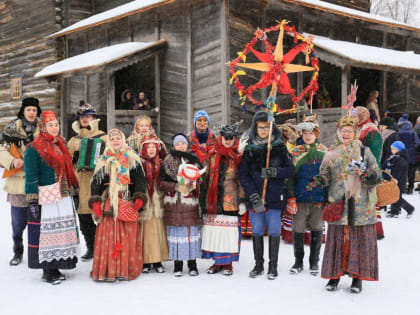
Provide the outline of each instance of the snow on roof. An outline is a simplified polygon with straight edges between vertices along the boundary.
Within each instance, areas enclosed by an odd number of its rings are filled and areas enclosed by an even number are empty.
[[[106,23],[110,21],[134,14],[138,12],[143,11],[168,3],[175,1],[176,0],[136,0],[103,12],[82,20],[70,26],[65,28],[60,31],[50,35],[46,38],[54,38],[78,31],[87,28],[95,26],[101,24]]]
[[[35,74],[36,78],[46,77],[81,70],[85,70],[90,68],[99,67],[140,51],[146,50],[154,46],[160,45],[166,42],[166,39],[153,42],[130,42],[118,44],[94,50],[68,58],[43,68],[42,70]]]
[[[383,24],[390,24],[393,26],[398,26],[403,28],[407,28],[411,30],[420,31],[420,28],[416,26],[404,23],[388,18],[362,11],[345,7],[338,5],[319,0],[281,0],[285,2],[290,2],[301,5],[313,8],[330,12],[346,16]]]
[[[414,70],[415,72],[420,71],[420,55],[410,51],[400,51],[389,49],[365,45],[350,42],[335,40],[316,35],[311,35],[315,37],[313,42],[315,46],[335,55],[351,61],[353,65],[359,64],[365,66],[365,67],[370,65],[372,69],[382,69],[386,67],[395,68],[402,70]],[[325,59],[321,55],[320,59]]]

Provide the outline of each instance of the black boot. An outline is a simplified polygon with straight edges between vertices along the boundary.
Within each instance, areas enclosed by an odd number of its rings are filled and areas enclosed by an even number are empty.
[[[319,274],[319,266],[318,268],[319,257],[322,241],[322,231],[311,231],[310,253],[309,261],[310,265],[310,274],[316,276]]]
[[[176,277],[180,277],[184,274],[182,273],[183,271],[183,261],[181,260],[175,260],[174,263],[174,276]]]
[[[81,256],[82,261],[88,261],[92,259],[94,254],[94,251],[92,247],[88,247],[86,252]]]
[[[326,286],[326,290],[331,291],[336,291],[340,280],[340,278],[336,279],[330,279],[327,284]]]
[[[269,265],[268,272],[267,276],[269,280],[273,280],[277,278],[278,276],[277,268],[280,240],[280,236],[269,236]]]
[[[355,293],[361,293],[362,289],[362,280],[361,280],[358,278],[353,278],[352,283],[350,288],[350,292]]]
[[[88,261],[92,259],[94,255],[94,247],[96,230],[96,226],[90,214],[79,214],[80,228],[86,242],[87,251],[81,256],[82,261]]]
[[[149,263],[145,264],[143,264],[143,273],[150,273],[151,269],[151,264]]]
[[[188,260],[187,265],[188,265],[189,273],[190,276],[197,276],[199,273],[197,267],[196,261],[195,259],[193,260]]]
[[[165,271],[163,266],[161,262],[157,262],[159,263],[153,263],[152,266],[154,270],[158,273],[164,273]]]
[[[24,249],[22,241],[18,243],[15,243],[13,247],[14,255],[12,259],[10,260],[9,264],[12,266],[16,266],[20,264],[22,262]]]
[[[296,274],[300,273],[303,269],[304,248],[304,233],[294,232],[293,233],[293,247],[294,251],[295,261],[294,265],[292,266],[290,270],[290,274]]]
[[[61,279],[60,281],[57,276],[54,274],[54,270],[47,269],[43,269],[43,273],[42,278],[43,281],[49,283],[53,285],[56,285],[61,283]]]
[[[51,272],[58,280],[63,281],[67,279],[66,276],[57,269],[54,269],[50,270]]]
[[[264,269],[263,265],[264,261],[263,255],[264,251],[264,241],[263,236],[254,236],[252,237],[253,243],[253,249],[254,253],[255,265],[254,267],[249,274],[250,277],[253,278],[263,274]]]

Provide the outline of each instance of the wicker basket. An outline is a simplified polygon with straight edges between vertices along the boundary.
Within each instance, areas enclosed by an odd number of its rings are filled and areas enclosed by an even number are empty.
[[[381,171],[383,172],[390,176],[391,180],[382,180],[378,185],[376,188],[377,196],[378,202],[377,200],[377,205],[381,207],[389,205],[395,203],[399,200],[400,196],[400,192],[397,181],[390,173],[386,171]]]

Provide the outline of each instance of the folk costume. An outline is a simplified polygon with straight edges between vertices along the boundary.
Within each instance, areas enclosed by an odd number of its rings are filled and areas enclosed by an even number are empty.
[[[203,192],[204,198],[200,198],[202,203],[201,208],[203,212],[202,243],[203,258],[214,259],[214,265],[208,269],[207,273],[218,273],[222,268],[225,275],[231,275],[233,271],[232,268],[232,262],[239,261],[240,241],[240,229],[239,222],[240,208],[239,204],[242,202],[243,211],[246,211],[244,193],[239,185],[238,172],[241,156],[238,150],[239,141],[236,139],[237,133],[236,127],[232,125],[228,125],[221,128],[221,135],[216,140],[215,147],[209,152],[205,163],[208,169],[204,181],[205,183]],[[234,145],[230,148],[226,148],[222,143],[222,136],[231,139],[235,139]]]
[[[79,242],[77,220],[75,214],[75,209],[72,197],[78,193],[79,184],[72,167],[71,157],[66,147],[65,139],[59,135],[53,136],[46,132],[45,126],[49,123],[58,122],[55,113],[51,111],[44,111],[41,116],[43,126],[40,135],[28,145],[24,155],[25,181],[25,187],[26,197],[29,202],[28,221],[28,268],[42,268],[44,272],[43,279],[49,283],[56,284],[66,278],[57,269],[75,269],[79,252]],[[39,200],[41,190],[48,189],[58,181],[60,191],[50,190],[51,194],[57,196],[56,200],[47,201]],[[41,207],[38,202],[45,202]]]
[[[191,150],[199,159],[202,164],[207,156],[207,153],[212,150],[215,144],[215,140],[216,138],[209,128],[207,128],[206,133],[199,133],[196,127],[196,123],[197,119],[201,117],[205,117],[209,123],[210,122],[209,117],[206,111],[198,111],[194,117],[194,128],[190,136],[189,141],[191,144]]]
[[[266,226],[269,237],[269,268],[268,275],[269,279],[275,279],[277,276],[277,266],[281,227],[281,216],[282,212],[286,207],[286,190],[285,179],[294,176],[294,167],[291,158],[281,137],[281,132],[274,123],[271,144],[271,152],[269,168],[266,168],[267,150],[268,137],[263,139],[257,135],[257,122],[268,122],[268,113],[264,111],[259,111],[254,116],[251,129],[249,135],[249,141],[242,158],[239,171],[239,181],[245,192],[247,201],[247,207],[250,212],[250,216],[253,232],[253,246],[255,262],[255,266],[250,273],[251,278],[263,274],[263,252],[264,244],[263,237]],[[263,204],[261,199],[265,177],[268,181],[266,192],[265,204]]]
[[[11,215],[13,246],[14,257],[10,260],[10,265],[17,265],[22,261],[24,249],[22,236],[27,224],[27,218],[28,204],[25,193],[25,173],[24,168],[18,169],[14,169],[14,159],[23,159],[24,154],[27,144],[33,141],[40,133],[39,125],[40,121],[39,117],[41,112],[37,98],[26,98],[22,101],[22,105],[16,119],[12,120],[5,128],[1,136],[0,147],[0,166],[5,169],[4,177],[6,177],[3,189],[7,194],[7,200],[11,206]],[[37,107],[37,116],[33,122],[27,121],[24,116],[24,109],[29,106]]]
[[[356,293],[361,292],[361,280],[369,280],[374,281],[378,280],[378,256],[376,232],[376,216],[375,205],[377,200],[375,187],[380,177],[376,159],[369,148],[358,140],[357,118],[345,117],[339,121],[336,139],[329,152],[326,153],[321,165],[320,174],[315,179],[313,183],[328,188],[328,202],[342,208],[339,204],[343,201],[341,216],[337,221],[329,222],[323,260],[321,278],[330,279],[326,288],[331,291],[336,290],[341,276],[346,274],[353,278],[351,290]],[[340,129],[348,125],[353,128],[356,134],[351,143],[345,144]],[[359,168],[363,175],[359,175],[350,168],[352,161],[358,161],[364,166]]]
[[[161,149],[159,152],[159,158],[164,159],[166,155],[166,148],[162,141],[158,137],[154,129],[151,125],[151,120],[149,116],[143,115],[137,119],[134,127],[130,135],[127,139],[128,145],[140,154],[141,153],[143,144],[146,139],[154,139],[161,142]],[[141,121],[143,121],[146,120],[150,122],[149,130],[145,134],[141,133],[139,128]]]
[[[310,246],[310,252],[309,261],[311,274],[318,275],[319,268],[318,265],[319,257],[323,235],[323,228],[322,211],[326,198],[326,192],[325,188],[313,188],[308,191],[306,187],[313,179],[313,177],[319,174],[320,166],[327,149],[324,145],[319,143],[315,139],[315,143],[297,145],[291,152],[292,157],[295,168],[295,174],[294,183],[297,207],[291,210],[296,210],[296,213],[292,213],[293,246],[294,250],[295,262],[290,271],[291,274],[297,274],[303,270],[304,247],[304,237],[307,230],[309,230]],[[320,129],[318,124],[314,117],[306,117],[304,121],[297,126],[297,130],[301,136],[304,131],[313,132],[317,140],[320,136]]]
[[[284,124],[278,125],[279,128],[282,132],[282,138],[284,143],[285,143],[289,153],[296,147],[296,142],[299,137],[296,131],[296,119],[288,119]],[[281,237],[284,242],[292,244],[293,240],[292,229],[292,215],[287,211],[283,211],[282,214]],[[305,244],[307,244],[306,238],[308,238],[307,233],[305,233]],[[309,237],[310,240],[310,234]]]
[[[84,260],[88,260],[93,258],[93,254],[95,238],[96,225],[93,220],[92,215],[92,211],[89,207],[88,202],[91,195],[91,189],[90,185],[96,161],[104,149],[107,137],[105,133],[99,129],[99,125],[100,119],[96,119],[97,115],[95,109],[89,104],[81,104],[78,109],[76,116],[76,120],[72,123],[72,129],[77,134],[68,141],[68,148],[72,158],[74,169],[80,185],[79,194],[79,201],[77,208],[81,231],[85,239],[87,250],[85,254],[80,257]],[[87,115],[90,115],[96,118],[91,121],[87,127],[81,127],[80,118]],[[88,161],[88,164],[82,161]],[[93,163],[90,162],[94,159]]]
[[[163,196],[159,189],[160,179],[160,168],[163,162],[159,156],[159,152],[163,147],[163,143],[159,140],[152,138],[144,140],[141,152],[142,163],[146,176],[148,202],[145,207],[145,210],[140,214],[143,248],[143,261],[144,265],[143,272],[150,270],[152,263],[154,270],[160,273],[164,271],[161,262],[169,259],[168,246],[166,234],[166,228],[163,219]],[[148,146],[155,146],[156,150],[156,157],[150,157],[147,152]]]
[[[145,176],[140,159],[136,152],[126,145],[124,133],[117,129],[113,129],[108,132],[108,141],[104,153],[97,162],[91,185],[92,195],[89,204],[98,220],[95,242],[93,265],[91,273],[91,278],[96,281],[132,280],[137,278],[140,274],[143,266],[141,237],[138,212],[142,210],[147,201]],[[110,143],[110,137],[119,135],[123,142],[121,148],[114,150]]]
[[[196,259],[202,257],[201,246],[201,236],[200,229],[202,224],[199,212],[199,186],[193,187],[186,187],[186,185],[178,182],[178,173],[180,165],[184,162],[193,165],[197,167],[201,167],[201,163],[196,155],[190,151],[184,152],[173,150],[166,157],[160,171],[160,182],[159,186],[160,190],[164,192],[163,205],[164,203],[164,221],[167,227],[167,235],[169,250],[169,259],[174,260],[174,272],[175,276],[181,276],[183,267],[183,259],[188,261],[189,274],[193,276],[198,275]],[[173,145],[174,149],[178,141],[188,143],[187,137],[182,134],[178,134],[173,137]]]
[[[360,135],[359,139],[363,145],[368,147],[374,156],[377,162],[378,167],[380,167],[381,156],[382,148],[382,139],[378,129],[375,125],[370,118],[370,112],[364,107],[356,107],[357,116],[359,123],[358,127],[360,130]],[[376,206],[377,221],[376,225],[377,235],[378,239],[384,239],[384,231],[382,221],[382,216],[380,207]]]

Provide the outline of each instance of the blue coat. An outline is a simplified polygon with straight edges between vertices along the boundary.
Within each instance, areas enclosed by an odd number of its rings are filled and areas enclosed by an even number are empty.
[[[285,145],[279,136],[272,143],[270,159],[270,167],[275,167],[277,170],[277,177],[268,179],[267,189],[266,193],[265,204],[268,209],[284,210],[286,206],[286,192],[285,179],[293,176],[295,170],[290,156]],[[245,149],[241,162],[239,172],[239,181],[245,192],[246,196],[248,209],[253,209],[249,200],[249,196],[255,193],[262,195],[264,180],[261,176],[261,169],[265,168],[267,152],[267,144],[259,145],[249,144]]]
[[[326,189],[322,187],[316,187],[309,191],[306,190],[306,186],[313,181],[314,177],[319,174],[322,160],[328,148],[320,144],[315,143],[310,145],[302,145],[295,147],[292,151],[292,155],[296,169],[295,184],[295,191],[297,202],[308,203],[324,203],[326,200]]]
[[[398,124],[398,134],[400,138],[400,139],[404,144],[408,153],[408,160],[409,164],[413,165],[416,164],[416,147],[420,144],[420,140],[417,134],[414,130],[410,121],[400,121]]]

